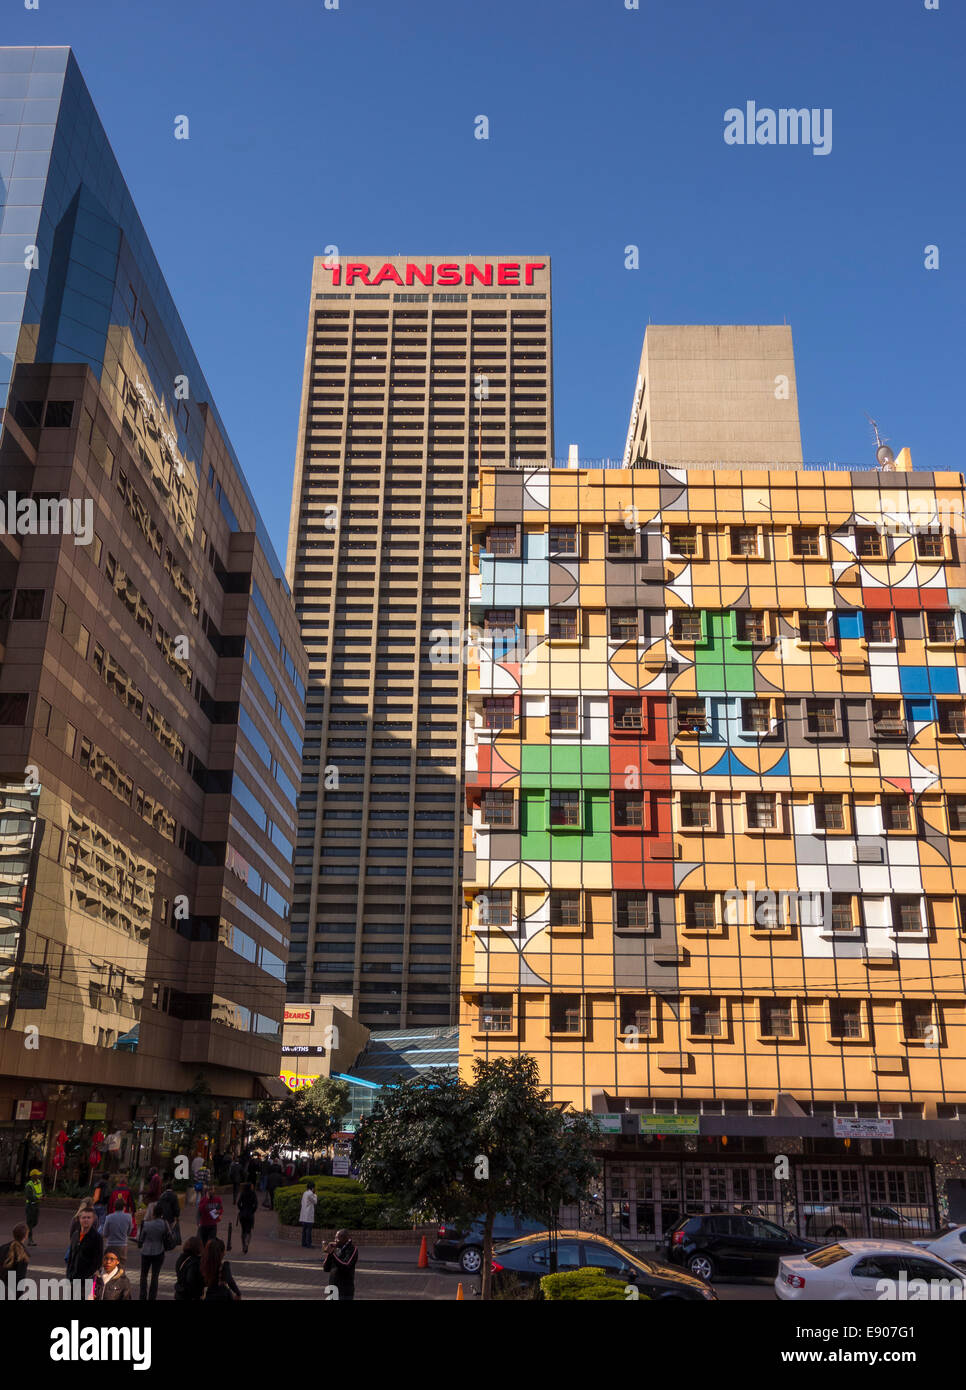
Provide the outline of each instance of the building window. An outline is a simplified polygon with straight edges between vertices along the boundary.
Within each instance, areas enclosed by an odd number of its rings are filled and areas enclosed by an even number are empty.
[[[716,926],[715,895],[711,893],[686,893],[685,898],[685,928],[693,930],[714,930]]]
[[[677,723],[679,732],[701,733],[707,731],[708,721],[706,705],[704,699],[694,700],[686,700],[678,699],[677,704]]]
[[[14,598],[13,619],[36,620],[42,618],[46,590],[41,589],[18,589]]]
[[[580,1033],[582,1028],[581,1019],[581,999],[579,995],[567,994],[563,995],[552,995],[550,1003],[550,1030],[554,1033]]]
[[[494,525],[488,529],[485,548],[488,553],[495,555],[514,556],[518,555],[518,547],[517,528],[513,526],[500,526]]]
[[[549,529],[549,550],[551,554],[563,554],[576,555],[578,551],[577,540],[577,526],[552,524]]]
[[[682,827],[708,829],[712,827],[712,805],[710,793],[687,792],[681,794],[680,803]]]
[[[722,1017],[720,1001],[708,998],[692,998],[690,1002],[690,1018],[689,1031],[692,1036],[701,1037],[722,1037]]]
[[[766,734],[770,732],[770,715],[769,702],[764,699],[744,699],[742,703],[742,731],[759,734]]]
[[[639,624],[638,611],[634,609],[610,609],[609,614],[609,626],[610,640],[616,642],[637,641],[639,634]]]
[[[675,641],[688,642],[699,642],[702,636],[701,617],[700,611],[684,610],[675,610],[672,617],[672,636]]]
[[[906,735],[906,725],[903,717],[901,702],[897,700],[874,700],[872,708],[873,730],[875,734],[883,736]]]
[[[619,1000],[620,1020],[620,1033],[625,1034],[635,1032],[644,1035],[650,1035],[652,1030],[652,1015],[651,1000],[650,996],[632,995],[622,995]]]
[[[647,894],[643,892],[627,891],[617,891],[616,896],[616,926],[620,929],[650,929],[652,925],[652,917]]]
[[[952,795],[947,798],[948,823],[950,830],[959,831],[966,831],[966,796],[960,795]]]
[[[749,793],[746,801],[748,826],[754,829],[775,829],[777,824],[775,795],[771,793]]]
[[[672,554],[685,557],[693,557],[697,555],[698,548],[697,541],[697,526],[679,526],[669,528],[669,546]]]
[[[550,826],[571,826],[575,827],[580,825],[580,794],[578,790],[550,791]]]
[[[515,720],[514,697],[485,697],[483,703],[483,717],[484,727],[491,730],[512,729]]]
[[[944,559],[944,539],[942,533],[937,531],[925,531],[916,533],[916,553],[919,558],[932,559]]]
[[[841,795],[833,794],[819,794],[814,797],[814,809],[816,829],[837,831],[846,829],[843,799]]]
[[[607,556],[635,556],[638,552],[636,532],[621,525],[609,525],[607,533]]]
[[[551,609],[549,616],[549,637],[553,640],[576,640],[578,635],[578,618],[576,609]]]
[[[808,643],[826,643],[829,638],[828,613],[811,611],[799,613],[799,627],[800,641]]]
[[[966,735],[966,706],[961,702],[941,702],[938,707],[940,733],[961,736]]]
[[[489,790],[484,793],[482,800],[482,809],[484,823],[494,826],[510,826],[514,824],[515,799],[512,791]]]
[[[892,900],[892,913],[893,931],[909,934],[924,935],[924,930],[922,911],[923,900],[920,896],[902,895],[895,895]]]
[[[927,1001],[906,1000],[902,1002],[902,1024],[904,1041],[924,1041],[932,1043],[938,1043],[938,1030],[935,1026],[933,1004]]]
[[[579,714],[577,697],[550,697],[550,731],[565,732],[577,732],[579,728]]]
[[[829,1006],[830,1020],[830,1036],[834,1040],[862,1039],[863,1033],[862,1008],[860,1002],[840,999],[832,999]]]
[[[641,699],[624,699],[614,699],[613,714],[613,728],[631,731],[641,730],[643,726],[642,708]]]
[[[621,827],[644,827],[644,801],[642,792],[614,792],[614,824]]]
[[[873,559],[880,558],[882,554],[882,536],[876,528],[856,527],[855,534],[856,555],[861,559]]]
[[[794,1036],[791,1000],[775,999],[760,1001],[760,1011],[761,1031],[764,1036],[780,1038],[788,1038]]]
[[[508,994],[486,994],[481,997],[479,1008],[478,1025],[478,1032],[510,1032],[512,1027],[512,996]]]
[[[852,895],[848,893],[831,893],[829,907],[830,920],[826,929],[836,932],[854,934],[855,930],[854,904]]]
[[[741,609],[737,611],[736,620],[737,636],[738,640],[761,644],[765,642],[765,618],[764,613]]]
[[[44,423],[46,428],[71,428],[74,406],[74,402],[70,400],[66,401],[52,401],[47,401]]]
[[[838,730],[836,703],[830,700],[808,701],[806,721],[807,731],[811,734],[836,734]]]
[[[579,891],[559,890],[550,890],[550,927],[578,927],[582,926],[581,915],[581,900]]]
[[[932,643],[938,643],[947,644],[955,642],[956,638],[955,622],[954,615],[949,611],[927,613],[927,626],[928,640]]]
[[[736,526],[731,528],[730,534],[731,540],[731,554],[735,556],[748,557],[756,557],[760,555],[759,534],[756,527]]]
[[[505,632],[508,628],[515,635],[516,621],[515,609],[490,609],[485,612],[484,623],[484,630]]]
[[[814,526],[798,526],[793,528],[792,537],[792,549],[794,555],[805,558],[821,557],[821,545],[819,528]]]
[[[512,913],[513,907],[512,892],[505,890],[495,890],[491,889],[477,897],[478,920],[482,925],[503,926],[508,927],[512,925]]]
[[[892,617],[891,613],[865,613],[864,618],[864,628],[866,639],[869,643],[891,644],[894,639]]]
[[[911,806],[908,798],[902,795],[883,795],[882,800],[882,816],[883,828],[887,831],[909,831],[912,827]]]

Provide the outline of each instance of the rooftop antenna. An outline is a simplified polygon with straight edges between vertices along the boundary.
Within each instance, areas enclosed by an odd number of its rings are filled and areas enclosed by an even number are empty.
[[[873,429],[876,446],[876,461],[879,468],[885,471],[894,471],[895,455],[893,450],[889,447],[887,442],[880,438],[877,422],[866,412],[867,417]]]

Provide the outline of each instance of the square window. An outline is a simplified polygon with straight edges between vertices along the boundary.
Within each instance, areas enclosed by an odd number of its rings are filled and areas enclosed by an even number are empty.
[[[683,610],[675,610],[672,619],[672,636],[676,641],[697,642],[701,641],[701,615],[699,611]]]
[[[511,729],[515,721],[514,697],[485,697],[483,703],[483,719],[484,727],[491,730]]]
[[[485,546],[486,552],[496,555],[514,556],[518,553],[517,548],[517,528],[513,526],[498,526],[494,525],[488,529]]]
[[[478,895],[476,900],[478,921],[481,925],[502,926],[511,926],[513,906],[511,891],[491,889]]]
[[[874,528],[857,527],[855,533],[856,555],[862,559],[871,559],[880,558],[882,554],[882,537],[879,531]]]
[[[793,528],[792,537],[792,548],[795,555],[809,558],[821,556],[821,548],[819,528],[812,526],[799,526]]]
[[[836,999],[830,1001],[830,1034],[833,1039],[841,1040],[850,1039],[861,1039],[863,1035],[863,1024],[861,1003],[855,1001]]]
[[[551,554],[565,554],[576,555],[578,550],[577,541],[577,529],[575,525],[560,525],[552,524],[549,528],[549,550]]]
[[[777,824],[775,795],[771,793],[749,793],[747,797],[747,818],[749,828],[762,829],[775,829]]]
[[[14,600],[13,619],[36,620],[42,618],[45,595],[45,589],[19,589],[16,593]]]
[[[510,1032],[512,1025],[512,996],[508,994],[486,994],[481,997],[479,1007],[478,1032]]]
[[[609,633],[611,641],[624,642],[638,639],[639,633],[639,618],[637,609],[610,609],[609,614]]]
[[[697,553],[697,526],[678,526],[669,528],[669,544],[672,554],[687,557],[694,557]]]
[[[787,1038],[792,1037],[794,1032],[791,1000],[777,999],[761,1000],[760,1008],[761,1028],[762,1034],[766,1036]]]
[[[516,615],[514,609],[488,609],[484,617],[484,630],[504,632],[508,629],[515,634],[516,622]]]
[[[717,1037],[722,1035],[722,1017],[720,1001],[708,998],[693,998],[689,1001],[690,1011],[689,1031],[692,1036]]]
[[[614,792],[614,824],[621,827],[642,827],[644,823],[644,801],[642,792]]]
[[[760,554],[759,541],[759,534],[756,527],[736,526],[731,528],[731,554],[736,556],[749,557],[756,557]]]
[[[712,930],[716,929],[715,898],[714,894],[708,893],[686,893],[685,898],[685,927],[694,930]]]
[[[678,699],[677,704],[677,722],[679,732],[701,733],[707,731],[708,725],[707,709],[704,700],[686,700]]]
[[[736,617],[737,640],[760,644],[765,642],[765,618],[764,613],[747,610],[737,610]]]
[[[893,931],[919,935],[923,934],[924,925],[922,913],[922,904],[924,900],[920,897],[908,895],[897,896],[892,898],[892,913]]]
[[[916,553],[918,557],[930,559],[944,559],[944,537],[940,531],[926,531],[916,533]]]
[[[44,423],[46,428],[70,428],[72,423],[74,405],[73,401],[52,401],[47,401]]]
[[[643,892],[625,891],[617,891],[616,896],[616,925],[618,929],[651,929],[654,924],[652,912],[647,894]]]
[[[940,702],[938,708],[940,733],[950,735],[966,736],[966,706],[961,702]]]
[[[856,926],[854,912],[854,902],[851,894],[845,893],[832,893],[829,907],[830,921],[825,923],[826,929],[835,932],[854,933]]]
[[[864,615],[864,628],[866,640],[871,643],[880,643],[891,644],[894,639],[893,623],[891,613],[866,613]]]
[[[637,535],[635,531],[622,525],[609,525],[607,533],[607,556],[636,556],[638,551]]]
[[[935,643],[953,643],[956,639],[956,632],[954,615],[950,612],[927,612],[927,632],[929,641]]]
[[[808,643],[826,643],[829,639],[829,624],[827,612],[808,611],[799,613],[799,629],[800,641]]]
[[[620,1030],[622,1034],[634,1032],[648,1036],[652,1030],[652,1009],[650,996],[625,995],[620,997]]]
[[[888,831],[909,831],[912,827],[911,803],[907,797],[900,795],[883,795],[882,800],[882,819],[884,829]]]
[[[639,698],[619,698],[614,700],[613,709],[613,728],[630,731],[642,730],[643,726],[642,702]]]
[[[579,714],[577,697],[550,697],[550,731],[567,732],[577,732],[579,728]]]
[[[578,632],[578,617],[576,609],[551,609],[549,616],[549,636],[551,640],[577,640]]]
[[[937,1031],[934,1022],[934,1012],[932,1003],[927,1001],[905,1000],[902,1003],[902,1022],[904,1039],[910,1041],[933,1041],[937,1039]]]
[[[550,925],[560,927],[578,927],[582,926],[581,913],[581,897],[579,891],[561,890],[550,890]]]
[[[768,699],[744,699],[742,703],[742,725],[743,731],[759,734],[766,734],[770,732],[770,712]]]
[[[846,828],[843,799],[840,795],[831,794],[815,795],[814,801],[815,823],[817,829],[830,830],[842,830]]]
[[[566,994],[564,995],[552,995],[550,1003],[550,1027],[552,1033],[581,1033],[581,999],[580,995]]]
[[[712,805],[710,793],[689,792],[681,794],[680,804],[681,812],[681,825],[686,828],[694,828],[709,829],[712,825]]]
[[[966,796],[960,795],[949,795],[947,799],[947,808],[949,829],[959,831],[966,831]]]
[[[492,826],[510,826],[514,824],[515,799],[512,791],[488,790],[484,794],[482,800],[482,810],[484,822]]]
[[[901,702],[897,700],[874,700],[872,708],[873,733],[886,736],[905,735],[907,730]]]
[[[808,732],[812,734],[836,734],[838,730],[836,703],[832,701],[808,701],[807,706],[806,724]]]
[[[550,826],[580,826],[580,792],[576,790],[566,790],[564,791],[550,791]]]

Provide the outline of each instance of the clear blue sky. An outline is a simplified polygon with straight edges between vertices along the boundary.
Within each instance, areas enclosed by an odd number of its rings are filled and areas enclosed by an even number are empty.
[[[9,0],[2,41],[72,45],[280,555],[285,551],[312,258],[331,242],[344,253],[546,251],[552,255],[557,454],[575,440],[586,458],[621,452],[644,327],[654,323],[792,323],[805,457],[810,460],[869,461],[868,409],[896,448],[909,444],[917,467],[962,469],[964,149],[963,61],[966,23],[959,0],[927,12],[922,0],[644,0],[635,13],[618,0],[345,0],[333,12],[319,0],[42,0],[37,12]],[[832,107],[833,151],[826,158],[792,147],[729,147],[723,142],[724,111],[751,99],[760,107]],[[489,142],[473,139],[473,119],[482,112],[491,120]],[[624,246],[639,244],[641,269],[624,270]],[[190,118],[190,141],[174,141],[174,117]],[[940,269],[923,269],[925,245],[939,245]]]

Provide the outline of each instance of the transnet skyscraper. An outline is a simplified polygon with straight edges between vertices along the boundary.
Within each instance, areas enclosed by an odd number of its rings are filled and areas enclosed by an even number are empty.
[[[371,255],[314,261],[287,567],[310,663],[288,982],[291,1000],[352,992],[362,1021],[374,1027],[440,1026],[455,1020],[461,910],[462,761],[468,547],[466,517],[477,466],[543,461],[553,458],[550,259],[544,255],[503,254],[460,257]],[[514,623],[513,606],[489,616],[502,627]]]

